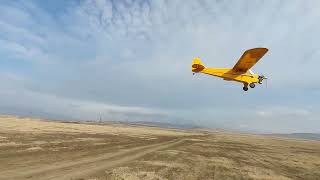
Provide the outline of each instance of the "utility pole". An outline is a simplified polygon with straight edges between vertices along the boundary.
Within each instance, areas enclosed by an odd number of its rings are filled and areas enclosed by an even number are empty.
[[[102,122],[102,118],[100,113],[99,118],[99,124],[103,123]]]

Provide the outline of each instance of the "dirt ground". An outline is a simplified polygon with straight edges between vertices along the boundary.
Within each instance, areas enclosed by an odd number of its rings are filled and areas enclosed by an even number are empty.
[[[298,140],[255,135],[238,134],[219,131],[165,129],[161,128],[118,124],[106,124],[102,125],[94,124],[67,123],[37,119],[19,118],[12,116],[0,116],[0,179],[42,179],[64,179],[129,180],[157,180],[230,179],[320,179],[320,141]]]

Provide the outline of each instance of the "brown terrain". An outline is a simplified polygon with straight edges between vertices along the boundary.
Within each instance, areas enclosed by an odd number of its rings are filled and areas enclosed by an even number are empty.
[[[157,180],[230,179],[320,179],[320,141],[300,140],[267,136],[242,134],[200,129],[187,130],[169,129],[153,127],[118,124],[102,124],[70,123],[37,119],[21,118],[10,116],[0,116],[0,179],[8,180],[31,179],[61,179],[74,180],[78,179],[113,180]]]

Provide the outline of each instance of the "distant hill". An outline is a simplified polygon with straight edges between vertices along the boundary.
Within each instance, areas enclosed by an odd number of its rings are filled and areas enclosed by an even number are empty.
[[[178,123],[159,122],[155,122],[141,121],[136,121],[132,122],[127,122],[128,124],[135,125],[153,126],[158,127],[167,128],[171,128],[186,129],[199,128],[198,126],[191,124],[186,123],[182,124]]]
[[[320,141],[320,134],[316,133],[293,133],[289,134],[268,134],[266,135],[274,136],[285,137],[289,138],[302,139],[312,140],[316,140]]]
[[[203,128],[201,127],[193,124],[187,123],[174,123],[168,122],[142,121],[75,121],[65,121],[65,120],[62,122],[69,123],[80,123],[99,124],[120,124],[133,125],[137,125],[153,127],[169,128],[180,129],[186,129]]]

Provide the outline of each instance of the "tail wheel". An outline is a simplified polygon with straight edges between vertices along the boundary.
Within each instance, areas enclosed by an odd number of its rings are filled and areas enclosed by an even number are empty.
[[[246,86],[244,86],[243,89],[244,91],[248,91],[248,87]]]
[[[255,84],[254,83],[250,83],[249,85],[251,88],[255,88]]]

